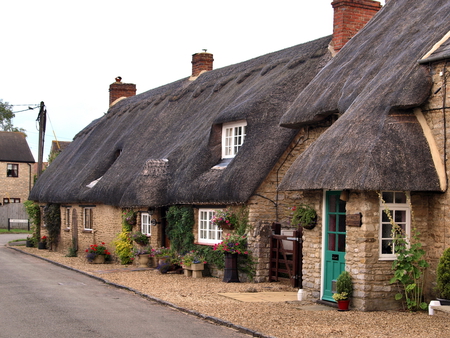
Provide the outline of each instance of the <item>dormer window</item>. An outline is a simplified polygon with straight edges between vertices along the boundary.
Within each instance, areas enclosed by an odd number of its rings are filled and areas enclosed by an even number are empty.
[[[246,121],[242,120],[243,121],[238,121],[230,123],[224,123],[222,129],[222,158],[233,158],[237,154],[245,139],[247,125]]]

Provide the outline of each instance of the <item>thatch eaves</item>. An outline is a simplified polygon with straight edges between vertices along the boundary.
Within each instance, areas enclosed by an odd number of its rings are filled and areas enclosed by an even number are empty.
[[[81,131],[38,180],[30,195],[30,199],[42,201],[63,203],[84,202],[100,203],[125,207],[136,206],[155,206],[185,203],[212,204],[244,203],[262,182],[298,131],[280,127],[278,123],[283,113],[298,94],[331,58],[327,48],[332,37],[326,37],[234,65],[204,73],[193,82],[186,78],[121,101],[112,107],[105,116],[93,122]],[[213,168],[221,162],[221,123],[247,120],[247,136],[237,155],[227,166],[220,169]]]
[[[35,163],[35,161],[28,144],[26,138],[25,134],[21,132],[10,132],[0,131],[0,161],[5,161],[27,163]]]
[[[341,117],[308,148],[292,165],[279,188],[283,190],[321,189],[345,189],[378,190],[382,189],[438,191],[446,189],[440,182],[425,135],[412,109],[421,105],[430,96],[431,80],[428,68],[416,62],[424,55],[450,30],[450,0],[434,0],[418,1],[396,0],[388,3],[337,55],[316,77],[297,98],[281,120],[281,126],[295,128],[314,123],[331,114],[338,113]]]

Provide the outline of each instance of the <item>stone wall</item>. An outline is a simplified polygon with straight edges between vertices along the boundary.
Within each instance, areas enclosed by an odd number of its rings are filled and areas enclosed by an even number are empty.
[[[76,204],[67,204],[61,206],[61,233],[59,242],[56,251],[63,253],[68,253],[69,249],[73,246],[72,240],[74,236],[78,238],[78,255],[84,255],[84,251],[92,244],[97,244],[104,242],[112,254],[115,248],[113,242],[122,229],[122,208],[104,205],[92,205],[92,215],[93,219],[92,230],[85,230],[83,222],[83,212],[84,206]],[[162,223],[152,226],[151,233],[150,243],[153,248],[162,246]],[[132,232],[141,230],[141,224],[140,213],[137,212],[136,223],[132,228]],[[161,215],[160,210],[156,210],[152,218],[161,223]],[[46,234],[45,227],[43,227],[42,235]],[[147,212],[147,210],[134,210],[137,211]]]
[[[114,247],[112,243],[116,236],[121,230],[121,215],[122,211],[120,208],[103,205],[89,205],[92,209],[92,230],[88,230],[84,229],[83,216],[83,210],[86,206],[75,204],[67,204],[61,206],[61,235],[56,251],[63,253],[68,253],[69,249],[73,246],[72,240],[74,236],[78,238],[78,255],[83,255],[85,250],[92,244],[98,244],[104,242],[110,251],[114,253]]]

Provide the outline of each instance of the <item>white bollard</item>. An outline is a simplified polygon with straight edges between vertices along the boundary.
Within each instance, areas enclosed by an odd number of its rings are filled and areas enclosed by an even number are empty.
[[[434,315],[434,308],[433,310],[432,306],[441,306],[440,301],[430,301],[429,308],[428,306],[429,315]]]
[[[298,301],[302,301],[304,296],[303,293],[303,289],[299,289],[297,296]]]

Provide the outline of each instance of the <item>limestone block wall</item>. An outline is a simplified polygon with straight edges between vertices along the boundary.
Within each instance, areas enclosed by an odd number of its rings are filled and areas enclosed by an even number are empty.
[[[98,244],[104,242],[110,251],[114,253],[114,247],[112,243],[116,236],[121,230],[121,208],[114,207],[100,204],[94,205],[65,204],[61,206],[61,233],[60,240],[56,249],[58,252],[67,253],[69,248],[73,246],[72,239],[78,237],[78,256],[83,255],[85,250],[92,244]],[[92,230],[85,230],[83,220],[83,209],[87,207],[92,208]]]

